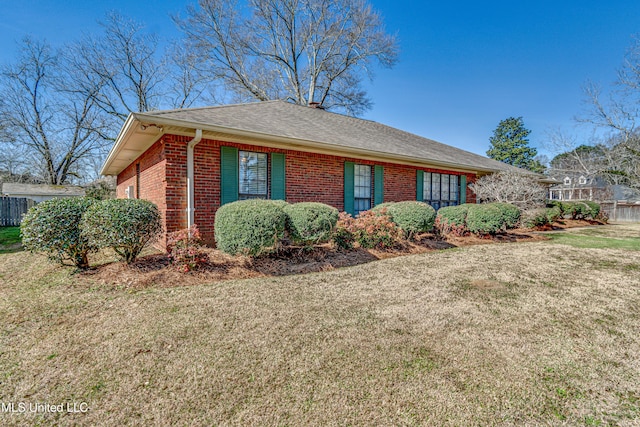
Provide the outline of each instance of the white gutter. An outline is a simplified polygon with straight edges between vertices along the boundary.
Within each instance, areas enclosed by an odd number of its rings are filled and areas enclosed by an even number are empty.
[[[187,202],[187,227],[190,228],[194,223],[195,200],[194,185],[194,147],[202,140],[202,129],[196,129],[194,138],[187,143],[187,191],[188,195]]]

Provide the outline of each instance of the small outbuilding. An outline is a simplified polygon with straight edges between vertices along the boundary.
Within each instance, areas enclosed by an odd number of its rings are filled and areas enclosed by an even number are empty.
[[[51,185],[45,184],[3,183],[2,188],[2,195],[15,198],[25,198],[33,200],[37,203],[47,200],[55,198],[77,197],[85,195],[85,191],[82,187],[76,186]]]

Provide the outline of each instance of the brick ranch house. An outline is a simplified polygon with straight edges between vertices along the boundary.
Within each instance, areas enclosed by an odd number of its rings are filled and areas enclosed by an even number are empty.
[[[245,198],[284,199],[289,202],[314,201],[326,203],[352,215],[383,202],[413,200],[425,201],[435,208],[475,201],[475,196],[467,187],[480,176],[514,167],[375,122],[332,113],[319,108],[301,106],[282,101],[267,101],[254,103],[129,114],[102,168],[101,174],[117,176],[117,197],[142,198],[155,203],[161,211],[166,232],[171,232],[197,224],[205,241],[212,244],[215,211],[223,204]]]

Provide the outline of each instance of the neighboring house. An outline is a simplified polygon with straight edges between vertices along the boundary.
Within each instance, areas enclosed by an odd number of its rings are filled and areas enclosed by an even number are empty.
[[[640,200],[640,192],[626,186],[620,185],[610,185],[602,177],[587,177],[583,174],[577,173],[566,173],[555,177],[555,185],[549,186],[549,198],[553,200],[575,201],[584,200],[603,202],[609,202],[616,201],[634,203]]]
[[[55,198],[74,197],[83,196],[85,195],[85,191],[82,187],[57,185],[39,184],[7,183],[3,183],[2,188],[2,194],[9,197],[21,198],[25,198],[33,200],[38,203],[47,200]]]
[[[104,164],[101,174],[117,176],[117,196],[147,199],[157,204],[163,215],[165,230],[169,232],[197,224],[205,240],[212,243],[215,211],[223,204],[237,200],[251,198],[285,199],[289,202],[314,201],[326,203],[354,215],[384,201],[423,200],[436,208],[475,201],[475,195],[467,188],[477,177],[502,170],[519,170],[503,163],[375,122],[332,113],[319,108],[300,106],[279,100],[246,104],[130,114]]]
[[[588,177],[583,174],[577,173],[567,173],[563,174],[556,174],[554,180],[556,184],[549,187],[549,199],[570,201],[571,200],[602,200],[603,197],[607,198],[607,187],[606,182],[599,178],[590,176]]]

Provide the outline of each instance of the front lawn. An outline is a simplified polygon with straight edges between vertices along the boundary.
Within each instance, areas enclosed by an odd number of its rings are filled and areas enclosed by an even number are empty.
[[[24,252],[0,255],[0,401],[4,403],[87,403],[87,413],[0,413],[1,425],[441,425],[636,425],[640,420],[640,250],[614,248],[577,248],[555,240],[513,244],[488,244],[403,256],[325,272],[280,277],[274,276],[181,286],[181,282],[163,283],[161,273],[145,287],[131,286],[130,273],[116,276],[109,283],[91,273],[77,274],[48,262],[45,257]],[[618,240],[639,235],[640,224],[611,230]]]

